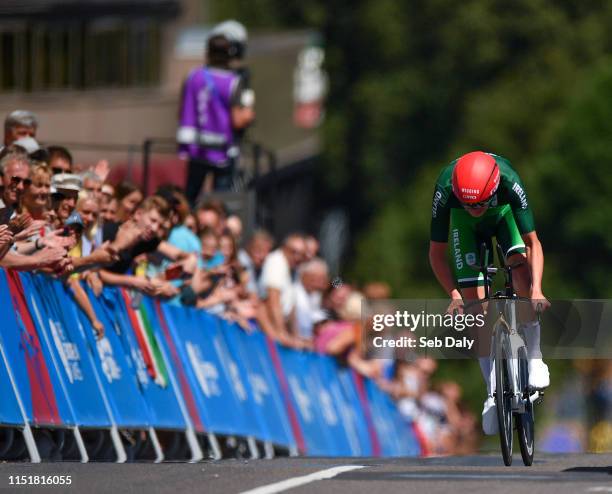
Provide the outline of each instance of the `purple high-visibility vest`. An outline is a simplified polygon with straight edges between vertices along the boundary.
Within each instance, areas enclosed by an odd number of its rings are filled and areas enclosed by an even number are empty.
[[[239,81],[239,77],[232,72],[216,68],[202,67],[192,71],[186,80],[184,86],[181,104],[179,126],[176,139],[179,144],[179,153],[187,154],[190,158],[201,159],[220,167],[228,165],[228,154],[234,143],[234,137],[231,118],[231,96]]]

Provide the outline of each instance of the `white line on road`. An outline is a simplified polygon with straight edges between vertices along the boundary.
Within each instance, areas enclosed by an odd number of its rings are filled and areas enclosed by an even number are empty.
[[[247,491],[244,491],[240,494],[272,494],[280,492],[320,480],[328,479],[332,478],[341,473],[347,472],[352,470],[364,468],[364,466],[356,465],[345,465],[331,468],[312,473],[304,476],[290,478],[286,480],[252,489]]]
[[[595,486],[587,489],[587,492],[612,492],[612,487],[608,486]]]

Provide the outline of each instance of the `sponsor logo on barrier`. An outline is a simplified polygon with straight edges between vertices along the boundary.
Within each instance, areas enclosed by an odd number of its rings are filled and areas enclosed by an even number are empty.
[[[146,364],[141,351],[137,349],[132,347],[130,353],[133,361],[135,365],[136,375],[139,383],[145,387],[149,384],[149,380],[147,372]]]
[[[186,346],[188,357],[202,391],[206,397],[218,396],[221,395],[220,387],[218,382],[219,374],[217,367],[212,363],[203,359],[201,355],[200,348],[195,344],[190,341],[186,341]]]
[[[362,454],[362,447],[361,449],[359,438],[357,434],[355,425],[357,421],[355,410],[347,404],[344,400],[340,400],[337,404],[338,404],[340,414],[343,424],[345,424],[345,429],[352,453],[358,455]]]
[[[112,347],[108,339],[105,337],[96,342],[96,348],[100,358],[102,370],[109,383],[121,379],[121,369],[115,359]]]
[[[301,388],[298,380],[295,376],[291,375],[287,378],[292,391],[294,397],[297,403],[300,413],[306,422],[312,422],[314,417],[310,408],[311,404],[310,399],[307,392]]]
[[[214,338],[213,343],[218,355],[223,356],[223,359],[227,362],[227,366],[231,383],[237,396],[240,401],[246,401],[248,397],[245,387],[240,376],[239,368],[235,361],[231,358],[227,352],[225,352],[218,338]]]
[[[240,377],[240,372],[238,367],[236,363],[231,359],[228,363],[229,372],[233,387],[238,397],[242,401],[247,401],[248,397],[246,390],[242,381]]]
[[[332,426],[338,424],[338,417],[334,409],[331,395],[324,389],[319,390],[319,400],[323,416],[326,423]]]
[[[249,373],[248,377],[251,387],[254,399],[257,404],[260,405],[264,403],[264,397],[270,394],[270,389],[264,376],[259,374]]]
[[[73,343],[67,340],[66,336],[60,323],[49,319],[49,325],[54,343],[65,371],[70,383],[83,380],[82,370],[80,364],[80,357],[77,346]]]

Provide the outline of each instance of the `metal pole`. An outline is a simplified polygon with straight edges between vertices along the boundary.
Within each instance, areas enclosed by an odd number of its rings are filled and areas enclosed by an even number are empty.
[[[254,179],[256,180],[259,178],[260,174],[260,167],[261,151],[261,147],[258,143],[254,143],[253,145],[252,143],[252,151],[254,167]]]
[[[142,152],[143,153],[142,160],[143,171],[142,180],[142,184],[143,194],[145,197],[148,195],[150,168],[150,155],[153,144],[153,139],[146,139],[143,143]]]

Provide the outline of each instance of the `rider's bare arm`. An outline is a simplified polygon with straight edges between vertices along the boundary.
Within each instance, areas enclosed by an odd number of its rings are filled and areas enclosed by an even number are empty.
[[[530,295],[532,299],[545,299],[545,298],[542,292],[542,279],[544,263],[544,258],[542,246],[535,231],[534,231],[521,235],[525,244],[527,252],[527,256],[532,282]]]
[[[430,241],[429,256],[430,264],[435,275],[438,281],[448,295],[453,299],[461,299],[460,293],[456,286],[456,284],[447,259],[448,246],[448,242],[442,242]]]

